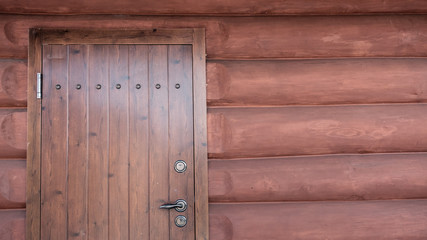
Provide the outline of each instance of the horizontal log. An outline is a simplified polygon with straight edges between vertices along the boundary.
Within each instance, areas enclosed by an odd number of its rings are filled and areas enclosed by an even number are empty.
[[[203,17],[156,17],[124,16],[29,16],[1,15],[0,20],[0,39],[2,43],[0,47],[0,58],[27,58],[28,29],[33,27],[46,28],[82,28],[133,29],[198,27],[206,28],[206,39],[208,58],[213,59],[306,58],[353,57],[427,57],[427,16],[423,15],[350,16],[261,17]]]
[[[210,61],[207,65],[207,75],[208,85],[207,90],[208,104],[212,106],[261,105],[309,104],[382,103],[427,102],[427,78],[426,59],[342,59],[340,60],[310,60],[288,61]],[[26,106],[26,80],[27,76],[26,63],[21,61],[7,61],[0,61],[0,106]]]
[[[26,174],[26,160],[0,160],[0,209],[25,208],[26,196],[25,198]]]
[[[207,90],[208,104],[212,106],[262,105],[307,104],[370,103],[391,103],[414,102],[427,102],[426,68],[427,60],[423,59],[342,59],[340,60],[311,60],[289,61],[210,61],[207,65],[207,75],[208,85]],[[1,86],[0,91],[0,106],[26,106],[26,63],[21,61],[7,61],[0,61]]]
[[[99,1],[93,1],[75,0],[71,2],[60,2],[52,0],[45,1],[39,0],[28,1],[20,0],[3,0],[0,5],[0,13],[9,13],[54,14],[125,14],[148,15],[194,14],[201,15],[264,15],[307,14],[353,14],[376,13],[427,13],[427,4],[421,0],[404,1],[396,0],[381,1],[381,0],[365,1],[348,0],[344,2],[332,0],[291,0],[287,1],[273,0],[254,1],[236,0],[232,1],[220,0],[209,0],[201,1],[191,0],[187,1],[177,0],[139,1],[128,0],[116,1],[109,0]]]
[[[427,220],[427,200],[408,200],[390,201],[366,201],[344,202],[315,202],[293,203],[268,203],[246,204],[210,204],[210,235],[212,240],[254,240],[265,239],[278,240],[286,236],[286,239],[327,239],[331,240],[338,239],[356,240],[361,239],[375,239],[379,240],[398,239],[424,239],[427,234],[426,224]]]
[[[19,108],[17,109],[0,109],[0,158],[26,158],[26,126],[27,122],[26,115],[26,109]]]
[[[277,156],[350,153],[414,152],[427,152],[427,129],[425,125],[427,118],[427,104],[393,104],[391,105],[357,105],[323,106],[273,107],[239,108],[208,108],[208,150],[210,158],[264,157]]]
[[[214,202],[239,202],[288,201],[350,200],[369,200],[394,199],[427,198],[427,154],[422,153],[418,154],[384,154],[362,155],[335,155],[300,157],[269,158],[261,159],[211,160],[209,164],[209,201]]]
[[[25,210],[0,210],[0,239],[5,240],[24,240],[25,238]]]
[[[24,61],[2,60],[4,61],[0,61],[0,107],[19,106],[26,106],[27,92],[27,69],[26,62]]]
[[[208,104],[212,106],[261,105],[317,104],[343,104],[376,103],[423,102],[427,102],[427,59],[341,59],[337,60],[259,61],[210,61],[207,65],[207,77],[208,85],[207,92]]]
[[[427,153],[415,154],[393,154],[322,156],[231,160],[214,160],[209,162],[209,201],[214,202],[228,202],[295,201],[344,200],[368,200],[391,199],[426,198],[427,178]],[[25,207],[25,160],[0,160],[0,208],[20,208]]]

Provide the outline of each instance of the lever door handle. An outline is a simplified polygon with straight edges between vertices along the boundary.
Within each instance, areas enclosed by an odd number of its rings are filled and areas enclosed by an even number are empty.
[[[187,208],[187,202],[185,200],[179,199],[173,204],[165,204],[160,206],[160,209],[170,209],[174,208],[176,211],[180,212],[184,212]]]

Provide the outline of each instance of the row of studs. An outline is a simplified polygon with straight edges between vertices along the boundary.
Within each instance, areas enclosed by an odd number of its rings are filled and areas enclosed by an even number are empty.
[[[61,85],[59,84],[58,84],[54,87],[58,90],[61,89]],[[100,90],[102,86],[99,84],[97,84],[96,87],[96,89]],[[81,84],[77,84],[76,87],[77,90],[81,89]],[[161,87],[161,85],[159,84],[157,84],[155,85],[156,89],[160,89]],[[121,84],[116,84],[116,89],[120,89],[121,88]],[[140,89],[141,88],[141,84],[136,84],[136,89]],[[180,84],[176,84],[175,87],[177,89],[181,88],[180,87]]]

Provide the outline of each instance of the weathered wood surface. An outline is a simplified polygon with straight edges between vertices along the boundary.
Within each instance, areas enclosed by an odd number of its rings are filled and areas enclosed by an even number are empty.
[[[150,29],[144,30],[130,30],[126,31],[120,30],[108,30],[98,31],[88,30],[70,31],[66,29],[58,30],[52,29],[54,30],[43,30],[42,39],[43,44],[119,44],[139,44],[143,42],[145,44],[191,44],[193,39],[193,29],[162,29],[154,30]]]
[[[357,57],[427,57],[427,16],[423,15],[350,16],[329,16],[265,17],[261,18],[251,17],[222,17],[218,18],[210,17],[165,17],[111,16],[25,16],[4,15],[0,17],[0,40],[2,44],[0,48],[0,58],[27,58],[28,29],[34,27],[47,28],[83,28],[134,29],[200,27],[206,28],[207,37],[206,42],[208,58],[213,59],[302,58]]]
[[[25,160],[0,160],[0,209],[21,208],[25,208],[26,197],[25,196],[26,174],[26,165]]]
[[[26,156],[26,109],[17,108],[19,109],[0,109],[0,158],[25,158]]]
[[[332,200],[369,200],[394,199],[427,198],[426,187],[427,189],[427,153],[409,153],[406,154],[340,155],[251,159],[219,160],[211,160],[209,164],[209,202],[251,202],[274,201],[309,201]],[[25,162],[20,160],[0,160],[0,208],[18,208],[25,207]]]
[[[193,102],[194,126],[193,130],[194,136],[194,167],[195,189],[195,210],[196,214],[195,218],[196,226],[196,239],[209,240],[209,219],[208,214],[209,210],[208,193],[208,174],[207,141],[207,120],[206,81],[206,36],[205,29],[198,28],[194,30],[193,59]]]
[[[392,201],[318,202],[290,203],[267,203],[245,204],[210,204],[210,232],[211,240],[257,240],[261,239],[278,240],[286,236],[286,239],[331,239],[346,239],[350,240],[363,239],[376,239],[380,240],[397,239],[424,239],[427,235],[427,200],[397,200]]]
[[[328,104],[386,103],[411,102],[427,102],[427,59],[349,59],[327,60],[243,61],[210,61],[207,65],[208,86],[207,91],[209,105],[221,105],[225,106],[250,105]]]
[[[27,175],[26,194],[26,235],[29,236],[35,235],[39,236],[40,226],[40,217],[41,211],[40,207],[41,201],[40,189],[41,177],[41,168],[40,170],[41,158],[41,101],[30,101],[27,105],[27,115],[28,119],[27,130],[27,137],[28,141],[27,148],[27,156],[26,163]],[[41,43],[37,31],[31,30],[29,42],[28,71],[29,75],[34,76],[42,70],[42,64]],[[37,81],[28,81],[28,99],[36,99]]]
[[[188,218],[187,225],[181,229],[172,225],[170,228],[170,236],[177,239],[194,239],[195,220],[193,216],[195,216],[194,206],[195,198],[185,196],[195,196],[194,161],[194,149],[193,145],[194,141],[193,102],[193,64],[192,60],[193,56],[191,45],[170,45],[167,52],[168,58],[168,71],[169,107],[169,157],[169,197],[170,201],[186,197],[188,208],[185,212],[169,211],[170,219],[174,219],[181,214]],[[173,167],[175,162],[180,159],[187,163],[187,170],[182,173],[177,173]],[[176,84],[179,84],[179,88],[176,88]]]
[[[50,0],[46,1],[38,0],[29,1],[19,0],[3,0],[0,5],[0,13],[11,13],[52,14],[124,14],[147,15],[175,15],[179,14],[188,15],[270,15],[303,14],[352,14],[375,13],[427,13],[427,2],[420,0],[412,0],[408,1],[392,0],[385,1],[377,0],[364,0],[360,1],[354,0],[341,1],[329,0],[290,0],[286,1],[274,0],[254,0],[250,1],[240,0],[229,1],[223,0],[211,0],[203,1],[191,0],[184,2],[179,0],[139,1],[130,0],[114,1],[110,0],[102,1],[93,1],[75,0],[71,2],[61,2]]]
[[[7,60],[1,60],[0,63],[0,107],[17,106],[26,106],[27,75],[27,67],[25,61]]]
[[[427,104],[394,104],[392,105],[314,106],[286,107],[256,108],[210,108],[208,115],[208,145],[210,157],[215,158],[244,157],[252,157],[340,153],[413,152],[427,151],[425,135],[427,131],[423,126],[427,118],[425,111]],[[17,109],[13,110],[0,110],[1,129],[0,142],[1,157],[6,158],[10,157],[19,158],[25,158],[26,139],[25,132],[26,117],[25,109]]]
[[[69,238],[76,240],[87,240],[88,226],[88,212],[87,207],[81,207],[87,205],[88,193],[88,169],[89,155],[87,130],[88,130],[88,91],[90,85],[88,83],[89,74],[88,67],[89,63],[88,58],[88,47],[83,45],[72,45],[67,48],[69,53],[68,60],[68,66],[70,74],[68,76],[68,85],[71,86],[68,91],[68,128],[67,140],[68,142],[67,176],[68,180],[66,189],[67,193],[67,222],[68,226],[67,233]],[[81,84],[81,90],[75,88],[76,84]]]
[[[308,201],[331,200],[366,200],[427,198],[427,154],[423,153],[417,154],[391,154],[357,155],[333,155],[302,157],[268,158],[260,159],[211,160],[209,164],[209,194],[211,202],[251,202],[274,201]]]
[[[68,46],[62,45],[49,45],[43,47],[43,72],[44,76],[42,109],[42,121],[41,162],[40,168],[41,174],[41,220],[40,239],[67,239],[68,235],[68,176],[69,172],[68,163],[68,127],[68,112],[69,100],[68,93],[72,88],[68,83],[68,79],[69,75],[67,71],[69,69],[68,60],[69,53]],[[60,90],[57,90],[55,85],[61,85]]]
[[[0,210],[0,239],[3,240],[24,240],[25,238],[25,210]]]
[[[207,71],[208,83],[207,88],[208,104],[212,106],[263,105],[305,104],[380,103],[419,102],[427,102],[427,60],[423,59],[341,59],[339,60],[310,60],[288,61],[210,61],[207,65]],[[0,97],[0,105],[9,106],[26,106],[26,64],[22,61],[0,61],[1,82]]]
[[[427,128],[425,128],[427,104],[394,104],[392,105],[357,105],[278,107],[228,108],[209,108],[208,113],[208,151],[211,158],[262,157],[271,156],[352,153],[412,152],[427,152]]]

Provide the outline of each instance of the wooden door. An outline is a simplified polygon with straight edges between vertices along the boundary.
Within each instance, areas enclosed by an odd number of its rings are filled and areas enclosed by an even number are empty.
[[[194,183],[192,52],[192,45],[74,45],[43,45],[42,53],[43,63],[42,119],[41,190],[41,239],[156,239],[195,239]],[[162,204],[173,203],[179,199],[185,200],[189,206],[184,212],[159,208]],[[186,171],[180,172],[175,171],[175,163],[178,159],[186,162]],[[184,216],[187,221],[184,227],[177,227],[174,220],[179,216]]]

